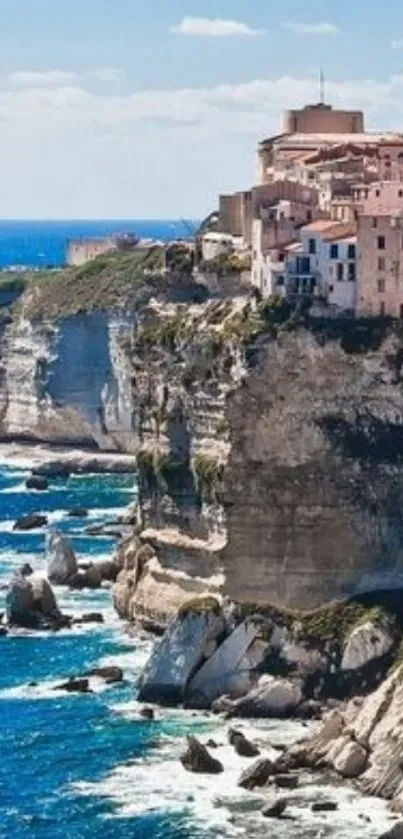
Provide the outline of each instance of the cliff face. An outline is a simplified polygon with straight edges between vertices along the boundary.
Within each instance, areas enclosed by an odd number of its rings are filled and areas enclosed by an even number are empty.
[[[283,308],[266,309],[241,296],[200,301],[201,292],[191,280],[143,278],[133,288],[125,276],[125,295],[117,306],[115,280],[107,288],[111,307],[90,309],[91,290],[78,284],[74,306],[65,288],[57,315],[57,291],[53,287],[32,301],[32,292],[26,293],[1,335],[0,432],[2,436],[86,444],[137,452],[139,475],[139,522],[143,541],[151,543],[163,565],[207,579],[224,572],[226,593],[244,603],[272,604],[309,610],[335,598],[403,585],[403,389],[402,385],[403,339],[400,328],[387,323],[323,322],[313,318],[296,323]]]
[[[353,323],[315,326],[280,333],[275,341],[268,342],[262,360],[228,402],[228,421],[231,428],[231,454],[225,471],[223,492],[228,539],[223,555],[228,593],[235,599],[260,603],[269,602],[308,610],[336,597],[403,586],[403,525],[402,521],[403,487],[403,396],[402,377],[403,345],[400,330]]]
[[[5,330],[2,337],[1,368],[1,415],[0,432],[3,437],[37,439],[53,442],[83,443],[102,447],[130,449],[132,412],[130,382],[131,373],[123,347],[125,341],[133,332],[134,318],[118,313],[94,312],[51,321],[43,320],[35,322],[22,315],[16,318]]]

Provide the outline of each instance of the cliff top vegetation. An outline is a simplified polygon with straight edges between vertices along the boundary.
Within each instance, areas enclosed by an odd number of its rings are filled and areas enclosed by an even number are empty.
[[[152,287],[160,283],[164,265],[162,248],[152,247],[146,253],[126,252],[116,252],[104,254],[80,267],[19,274],[14,279],[25,289],[25,293],[17,305],[22,306],[25,314],[32,318],[69,316],[90,311],[118,308],[130,308],[136,305],[140,289],[146,283]]]

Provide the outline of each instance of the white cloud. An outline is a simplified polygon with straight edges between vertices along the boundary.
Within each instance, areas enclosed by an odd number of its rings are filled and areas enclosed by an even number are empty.
[[[396,39],[398,40],[393,40],[391,43],[392,48],[395,49],[400,50],[398,49],[403,49],[403,39]]]
[[[188,36],[224,37],[239,36],[256,36],[264,33],[264,30],[253,28],[243,22],[228,20],[217,18],[189,17],[184,17],[180,23],[172,26],[171,31],[181,35]]]
[[[117,83],[121,82],[125,79],[125,75],[124,71],[120,68],[112,67],[101,67],[96,69],[89,71],[88,75],[93,78],[97,80],[109,83]]]
[[[11,85],[27,87],[40,86],[55,86],[64,85],[77,80],[78,76],[75,72],[56,70],[42,71],[44,72],[30,71],[16,71],[9,76],[8,80]]]
[[[284,21],[281,25],[283,29],[288,29],[297,34],[304,35],[332,35],[341,33],[339,27],[329,22],[323,22],[311,23],[291,21]]]
[[[3,187],[3,214],[12,217],[42,216],[165,217],[182,214],[197,217],[216,205],[217,193],[244,188],[253,183],[256,146],[259,140],[278,131],[282,111],[318,99],[317,79],[285,76],[278,78],[254,79],[238,84],[222,84],[208,87],[148,89],[120,96],[115,89],[85,88],[83,81],[55,87],[16,87],[0,92],[0,176]],[[369,79],[327,82],[327,99],[336,107],[365,108],[371,127],[399,129],[403,121],[402,77],[397,75],[380,81]]]

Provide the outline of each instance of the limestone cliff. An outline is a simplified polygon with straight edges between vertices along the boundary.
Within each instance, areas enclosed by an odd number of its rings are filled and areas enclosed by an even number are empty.
[[[138,453],[139,489],[138,523],[142,540],[151,543],[164,567],[206,579],[225,573],[225,592],[237,601],[310,610],[330,600],[375,590],[403,587],[403,464],[403,338],[400,326],[389,322],[333,321],[296,313],[279,300],[262,303],[239,293],[219,296],[194,281],[188,273],[156,269],[151,257],[140,265],[127,253],[59,277],[41,278],[28,287],[1,332],[0,429],[1,436],[71,442]]]

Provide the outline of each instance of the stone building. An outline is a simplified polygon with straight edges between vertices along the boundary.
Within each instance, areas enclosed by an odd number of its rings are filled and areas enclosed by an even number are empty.
[[[105,253],[116,250],[116,239],[113,237],[104,237],[102,238],[91,238],[75,239],[69,240],[67,250],[67,263],[69,266],[78,267],[83,265],[88,262],[93,260]]]
[[[373,185],[363,200],[358,219],[358,248],[360,253],[357,287],[357,314],[366,316],[387,315],[394,317],[403,317],[403,184],[399,181],[385,181]]]

